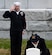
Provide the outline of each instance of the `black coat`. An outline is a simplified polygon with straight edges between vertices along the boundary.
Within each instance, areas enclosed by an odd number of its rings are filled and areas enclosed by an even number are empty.
[[[25,30],[26,26],[25,13],[22,11],[21,10],[17,16],[17,13],[14,11],[11,12],[7,11],[3,14],[4,19],[5,18],[10,18],[11,22],[11,28],[10,29],[12,30],[23,31],[24,28]],[[22,14],[21,15],[21,13],[22,13]]]
[[[41,55],[50,55],[50,53],[48,49],[46,47],[45,40],[41,38],[40,37],[39,43],[37,47],[38,48],[40,49],[41,53]],[[32,44],[30,40],[29,41],[28,39],[27,44],[24,55],[26,55],[26,49],[31,48],[35,48],[33,44]]]
[[[21,54],[21,50],[22,38],[22,33],[23,29],[27,28],[26,27],[25,14],[23,11],[20,11],[18,15],[15,11],[8,12],[10,11],[6,11],[3,15],[4,18],[10,18],[11,22],[10,33],[11,47],[11,55],[20,55]]]

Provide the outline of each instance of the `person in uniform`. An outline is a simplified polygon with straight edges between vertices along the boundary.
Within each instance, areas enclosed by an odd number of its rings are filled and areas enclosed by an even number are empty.
[[[26,55],[26,49],[31,48],[36,48],[40,49],[40,55],[50,55],[49,49],[46,47],[45,41],[42,37],[41,39],[40,36],[36,34],[32,34],[32,35],[28,41],[27,40],[27,45],[25,49],[24,55]]]
[[[22,39],[22,33],[23,35],[25,28],[26,30],[26,26],[25,13],[22,11],[20,11],[20,7],[21,3],[19,2],[14,2],[14,4],[11,8],[10,11],[5,11],[5,13],[3,15],[4,18],[10,18],[11,22],[10,33],[11,47],[11,55],[21,55],[21,51]]]

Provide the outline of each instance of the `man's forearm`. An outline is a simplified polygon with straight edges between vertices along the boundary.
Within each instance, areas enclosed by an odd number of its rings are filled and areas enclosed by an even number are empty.
[[[7,10],[3,15],[4,18],[9,18],[10,14],[9,10],[8,12]]]

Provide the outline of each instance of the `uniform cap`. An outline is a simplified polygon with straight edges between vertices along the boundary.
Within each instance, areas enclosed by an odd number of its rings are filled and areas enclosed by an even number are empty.
[[[21,3],[19,2],[14,2],[14,5],[21,6]]]

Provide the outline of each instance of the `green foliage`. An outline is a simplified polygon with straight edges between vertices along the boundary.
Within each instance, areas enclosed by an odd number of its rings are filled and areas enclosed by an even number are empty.
[[[10,39],[0,39],[0,50],[1,48],[8,49],[10,48]],[[46,40],[45,42],[48,48],[52,49],[52,40]],[[26,44],[27,40],[25,39],[23,39],[22,44],[22,49],[25,49],[27,42]]]
[[[8,39],[0,39],[0,50],[1,48],[6,49],[10,48],[10,40]]]
[[[47,48],[52,49],[52,40],[46,40],[45,42],[47,46]]]

